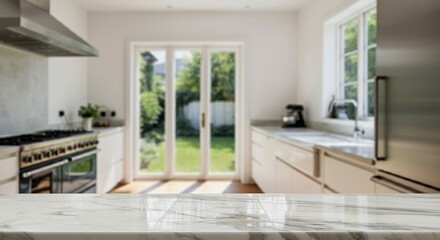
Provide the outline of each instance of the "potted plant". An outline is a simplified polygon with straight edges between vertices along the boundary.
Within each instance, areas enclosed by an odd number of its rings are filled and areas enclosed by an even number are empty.
[[[85,130],[90,131],[92,130],[92,127],[93,119],[98,117],[99,111],[99,106],[97,105],[93,106],[93,105],[89,103],[89,104],[85,106],[81,106],[79,112],[79,117],[80,115],[83,119],[82,126]]]

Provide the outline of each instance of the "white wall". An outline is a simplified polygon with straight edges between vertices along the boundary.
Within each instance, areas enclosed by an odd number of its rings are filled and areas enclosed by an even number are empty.
[[[72,116],[74,121],[79,121],[77,114],[80,106],[87,103],[87,58],[82,58],[70,57],[68,58],[49,58],[49,109],[48,113],[49,117],[49,124],[55,124],[64,123],[64,119],[58,117],[58,110],[64,110],[68,116]],[[73,31],[83,38],[87,39],[88,27],[87,12],[80,7],[78,1],[74,0],[55,0],[51,2],[51,13]]]
[[[250,110],[252,119],[277,119],[283,114],[285,105],[295,101],[295,48],[296,34],[295,25],[296,17],[294,13],[173,13],[157,12],[153,13],[89,13],[89,41],[99,49],[101,54],[99,58],[89,60],[89,73],[88,98],[92,103],[103,104],[112,109],[116,109],[121,119],[125,111],[125,89],[128,73],[126,72],[127,60],[128,41],[132,40],[145,41],[243,41],[245,45],[245,70],[250,96]]]
[[[331,95],[324,87],[328,88],[330,84],[325,84],[323,75],[324,51],[324,23],[340,12],[358,1],[359,0],[313,0],[299,11],[297,21],[298,36],[297,45],[297,73],[296,77],[297,81],[296,90],[297,102],[305,105],[306,109],[306,115],[308,122],[317,127],[336,132],[350,135],[353,131],[354,123],[351,121],[324,120],[326,110],[331,99]],[[367,137],[373,137],[373,132],[372,123],[361,123],[366,129]],[[326,81],[333,79],[326,77]]]

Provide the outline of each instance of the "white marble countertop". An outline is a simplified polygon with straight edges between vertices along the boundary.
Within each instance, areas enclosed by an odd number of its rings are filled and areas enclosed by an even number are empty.
[[[18,156],[19,151],[19,147],[13,146],[0,146],[0,157],[2,157],[4,155],[10,155],[17,154]]]
[[[305,128],[284,128],[276,126],[261,126],[255,125],[254,128],[272,135],[283,141],[286,141],[296,145],[301,145],[304,147],[314,148],[315,147],[323,149],[327,151],[335,151],[356,157],[360,157],[370,162],[374,161],[374,141],[366,139],[356,140],[351,137]]]
[[[88,239],[110,240],[117,239],[131,240],[168,239],[203,240],[242,239],[357,239],[440,239],[440,195],[297,195],[265,195],[28,195],[0,196],[0,240],[37,239],[57,240]]]
[[[93,127],[93,131],[98,133],[102,136],[108,135],[120,132],[124,130],[126,128],[123,126],[111,126],[107,127]]]

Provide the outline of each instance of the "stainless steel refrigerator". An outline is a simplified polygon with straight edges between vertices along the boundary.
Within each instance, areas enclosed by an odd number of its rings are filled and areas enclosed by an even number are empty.
[[[376,87],[376,149],[377,167],[381,170],[377,180],[382,183],[410,189],[425,189],[421,192],[428,192],[440,189],[440,0],[378,0],[377,72]]]

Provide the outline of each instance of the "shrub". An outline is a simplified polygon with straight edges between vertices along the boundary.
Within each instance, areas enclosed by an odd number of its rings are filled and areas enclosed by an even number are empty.
[[[147,139],[142,139],[141,142],[140,156],[141,164],[141,169],[148,168],[148,167],[151,161],[152,161],[158,158],[159,156],[156,143]]]
[[[183,116],[179,116],[176,121],[176,135],[180,137],[190,137],[199,136],[199,130],[194,128],[191,124],[191,123],[187,118]]]
[[[212,136],[225,137],[234,137],[235,135],[235,125],[223,125],[216,127],[212,125],[211,126],[211,134]]]

